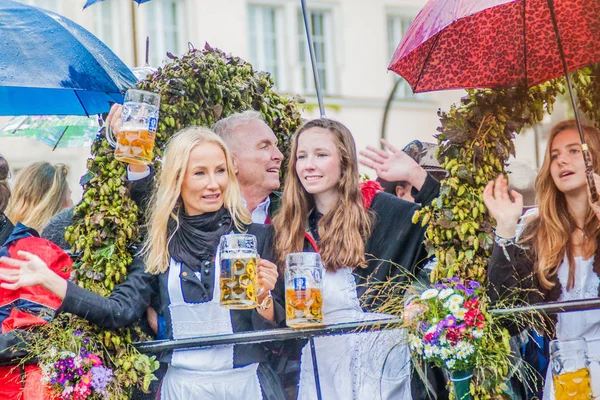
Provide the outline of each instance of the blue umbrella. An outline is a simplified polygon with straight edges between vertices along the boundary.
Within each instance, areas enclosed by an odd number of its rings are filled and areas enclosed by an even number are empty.
[[[94,4],[105,0],[87,0],[83,8],[84,9]],[[149,1],[151,0],[132,0],[134,1],[139,4],[141,4]]]
[[[127,66],[106,46],[98,39],[86,30],[63,16],[49,11],[8,0],[0,0],[0,115],[91,115],[109,111],[111,102],[123,102],[122,94],[136,83],[136,79]]]

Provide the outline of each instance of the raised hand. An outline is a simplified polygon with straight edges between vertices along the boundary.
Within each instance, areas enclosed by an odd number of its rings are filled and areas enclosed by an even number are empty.
[[[109,125],[113,132],[119,132],[122,124],[122,112],[123,106],[120,104],[114,104],[111,108],[108,116],[104,124],[108,127]]]
[[[0,257],[0,280],[5,282],[0,283],[0,287],[11,290],[15,290],[24,287],[43,285],[45,277],[50,270],[44,261],[37,256],[28,252],[23,251],[19,251],[18,256],[22,257],[24,260],[6,257]]]
[[[17,255],[22,258],[22,260],[6,257],[0,257],[0,282],[0,287],[10,290],[16,290],[22,287],[42,286],[62,299],[66,296],[67,284],[66,280],[61,277],[51,270],[44,261],[34,254],[24,251],[18,251]]]
[[[499,175],[495,181],[489,181],[483,192],[483,199],[489,213],[497,222],[496,233],[500,236],[506,238],[511,238],[515,236],[516,232],[516,228],[523,211],[523,197],[518,192],[511,190],[510,194],[514,200],[510,198],[508,190],[508,181],[503,175]]]
[[[387,151],[368,146],[366,150],[359,151],[360,157],[359,161],[361,165],[374,169],[379,177],[391,182],[402,181],[406,181],[412,184],[419,191],[427,175],[426,171],[414,160],[403,151],[398,149],[392,145],[386,140],[382,139],[381,141]]]

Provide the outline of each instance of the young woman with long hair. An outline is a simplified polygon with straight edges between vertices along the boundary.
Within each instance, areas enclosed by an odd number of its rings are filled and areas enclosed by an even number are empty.
[[[135,257],[127,281],[116,287],[109,298],[104,298],[57,277],[36,259],[26,262],[4,258],[0,260],[19,268],[0,271],[0,279],[13,283],[9,286],[42,285],[64,298],[59,311],[73,313],[101,326],[112,328],[129,325],[142,316],[154,294],[152,288],[157,283],[159,302],[167,323],[167,338],[180,339],[201,335],[221,334],[277,327],[285,317],[283,308],[272,301],[270,291],[274,288],[278,275],[277,267],[269,261],[271,250],[271,228],[263,225],[251,224],[249,214],[242,202],[231,158],[225,145],[219,137],[207,129],[192,126],[172,137],[166,148],[162,171],[150,208],[149,226],[141,257]],[[201,398],[206,399],[281,399],[283,395],[278,380],[266,363],[266,349],[260,345],[238,345],[196,350],[177,350],[160,358],[170,365],[161,387],[161,399]],[[263,290],[258,296],[259,308],[252,310],[229,310],[220,306],[219,265],[214,261],[220,237],[233,231],[256,235],[260,257],[257,270],[258,282]],[[129,284],[132,276],[138,278]]]
[[[508,192],[506,179],[502,176],[488,183],[483,193],[484,201],[492,217],[497,221],[496,232],[496,242],[488,268],[488,279],[492,285],[491,298],[515,296],[531,303],[600,297],[600,259],[598,243],[600,211],[600,204],[591,203],[586,177],[581,143],[575,121],[562,121],[554,126],[549,135],[544,161],[536,180],[538,208],[529,211],[521,218],[523,207],[522,196],[515,191]],[[555,337],[562,340],[578,337],[587,338],[590,352],[600,356],[600,310],[557,314]],[[594,127],[584,126],[583,130],[592,158],[594,173],[600,171],[600,132]],[[592,367],[592,385],[596,394],[600,394],[600,371]],[[544,399],[554,399],[552,380],[547,378],[544,393]],[[596,187],[600,187],[600,177],[595,174]]]
[[[38,231],[42,230],[50,218],[62,210],[72,206],[71,192],[67,180],[69,169],[66,165],[61,163],[53,165],[47,162],[37,162],[22,169],[18,175],[7,211],[8,218],[15,224],[19,222]]]
[[[359,184],[358,163],[354,140],[349,130],[341,123],[327,119],[316,119],[303,125],[292,139],[291,150],[281,207],[273,222],[276,233],[276,259],[281,266],[286,254],[305,251],[320,252],[326,270],[323,287],[323,312],[325,324],[384,318],[388,316],[369,312],[377,306],[378,291],[373,284],[390,281],[402,282],[415,273],[420,261],[427,257],[423,244],[424,227],[410,223],[412,216],[419,206],[382,192],[373,184]],[[315,340],[321,387],[324,399],[351,399],[410,398],[410,367],[407,346],[395,346],[400,340],[400,333],[387,331],[319,338]],[[310,351],[306,346],[302,353],[299,393],[299,399],[316,399]],[[425,174],[416,186],[422,189],[419,195],[426,196],[425,202],[436,194],[437,183]]]

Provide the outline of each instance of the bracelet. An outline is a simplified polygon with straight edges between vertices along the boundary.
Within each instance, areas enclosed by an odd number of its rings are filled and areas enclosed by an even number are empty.
[[[516,245],[515,238],[516,237],[509,238],[505,238],[498,235],[495,230],[493,231],[494,235],[494,239],[495,243],[499,245],[502,249],[504,255],[508,261],[511,261],[511,259],[506,248],[507,246]]]

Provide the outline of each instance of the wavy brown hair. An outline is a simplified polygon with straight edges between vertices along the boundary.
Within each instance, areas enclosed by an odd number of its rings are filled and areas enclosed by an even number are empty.
[[[563,131],[572,129],[577,130],[576,120],[566,120],[555,125],[549,135],[544,161],[536,180],[535,186],[538,199],[539,213],[528,222],[520,242],[528,244],[532,249],[535,256],[535,264],[534,269],[542,289],[546,292],[555,286],[557,272],[566,252],[569,263],[569,274],[567,286],[567,290],[573,289],[575,274],[574,249],[571,239],[571,234],[577,227],[568,207],[565,195],[556,186],[551,175],[551,152],[553,139]],[[598,173],[600,169],[600,132],[597,128],[590,126],[583,126],[584,137],[591,153],[594,172]],[[588,206],[585,219],[584,232],[587,237],[596,237],[598,233],[598,221],[592,209]],[[586,240],[584,248],[584,256],[591,256],[596,252],[597,240]]]
[[[329,131],[339,152],[341,167],[341,177],[337,186],[338,204],[320,219],[318,226],[320,240],[320,254],[327,270],[332,271],[345,267],[366,267],[365,244],[372,231],[373,223],[372,213],[363,204],[363,198],[359,187],[357,154],[354,140],[348,128],[339,122],[322,118],[310,121],[303,125],[292,138],[290,157],[284,188],[281,208],[273,220],[275,231],[275,249],[277,262],[283,268],[283,262],[286,254],[303,251],[308,217],[315,204],[313,196],[307,192],[301,183],[296,172],[298,141],[302,133],[312,128],[321,128]]]

